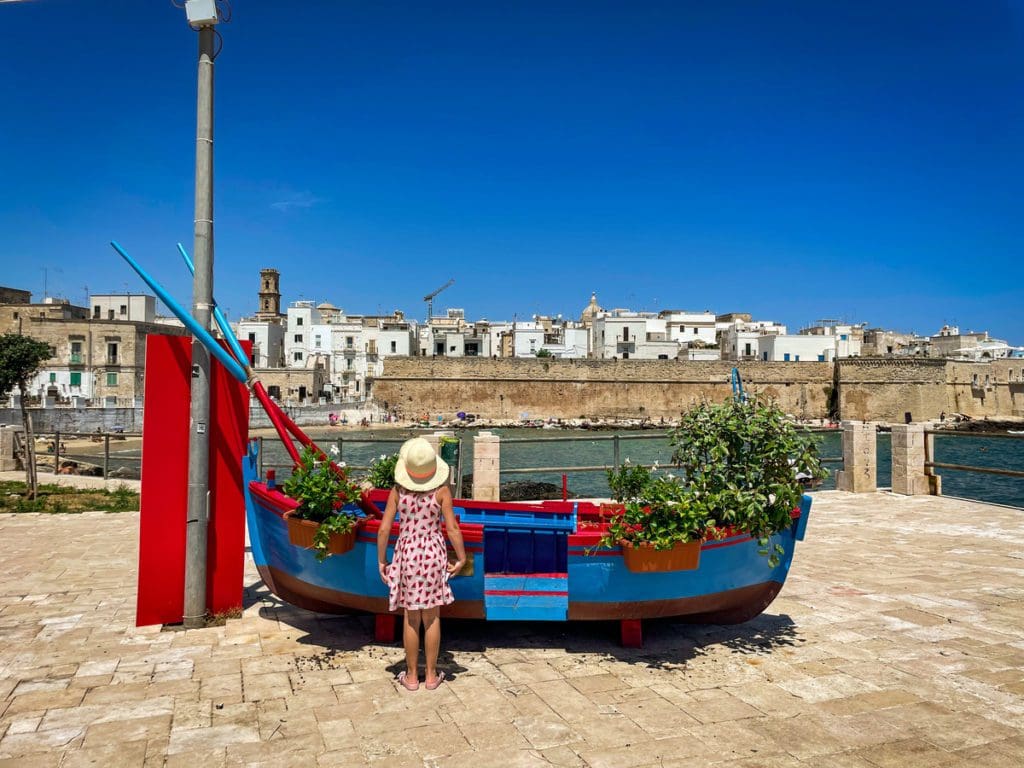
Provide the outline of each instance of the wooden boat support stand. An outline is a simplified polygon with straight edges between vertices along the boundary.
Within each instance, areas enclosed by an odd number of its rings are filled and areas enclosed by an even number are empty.
[[[456,499],[455,506],[464,543],[474,565],[450,580],[456,602],[441,609],[444,617],[510,621],[619,621],[623,645],[640,646],[642,619],[675,616],[691,622],[742,623],[762,613],[784,586],[797,543],[805,535],[811,499],[805,495],[791,527],[771,537],[782,551],[774,568],[748,534],[739,533],[689,547],[700,561],[688,570],[658,570],[650,565],[629,563],[621,547],[598,548],[607,514],[597,505],[567,501],[520,503]],[[395,638],[396,616],[388,612],[388,593],[378,574],[376,541],[387,491],[367,491],[354,512],[361,518],[346,551],[318,563],[313,550],[291,542],[286,516],[297,504],[258,476],[258,442],[247,438],[249,397],[263,390],[229,367],[216,364],[211,402],[211,482],[208,609],[212,615],[241,609],[246,524],[253,560],[268,589],[286,602],[314,611],[332,613],[368,612],[376,615],[376,639],[389,642]],[[149,335],[147,346],[137,624],[174,624],[182,619],[191,339]],[[281,439],[316,445],[268,399],[257,397],[275,420]],[[203,344],[218,345],[207,333],[198,328]],[[389,534],[392,546],[402,523],[398,519]],[[176,304],[171,310],[186,315]]]

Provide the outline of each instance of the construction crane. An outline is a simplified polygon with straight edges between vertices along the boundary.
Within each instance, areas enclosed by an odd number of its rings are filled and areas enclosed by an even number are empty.
[[[427,316],[426,320],[428,323],[433,315],[433,299],[440,293],[455,283],[454,278],[448,280],[445,284],[441,286],[429,294],[425,296],[423,300],[427,303]]]

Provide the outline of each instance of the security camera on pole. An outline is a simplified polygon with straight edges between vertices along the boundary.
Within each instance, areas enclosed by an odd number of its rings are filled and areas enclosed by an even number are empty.
[[[194,271],[192,316],[205,330],[210,327],[213,299],[213,93],[214,26],[219,20],[215,0],[187,0],[185,7],[188,22],[199,34],[198,85],[195,181]],[[188,496],[183,624],[187,628],[204,627],[206,620],[207,547],[209,514],[209,435],[207,430],[210,408],[210,353],[194,337],[192,345],[192,367],[188,478]]]

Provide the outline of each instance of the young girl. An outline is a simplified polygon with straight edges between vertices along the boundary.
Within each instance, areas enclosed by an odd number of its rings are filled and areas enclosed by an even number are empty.
[[[426,668],[424,681],[427,689],[436,689],[445,677],[435,669],[440,643],[439,608],[455,601],[447,579],[462,569],[466,559],[463,541],[452,507],[452,496],[446,483],[449,475],[449,466],[436,455],[431,445],[424,438],[411,438],[401,448],[395,470],[396,484],[390,493],[378,534],[378,560],[381,579],[390,589],[389,610],[404,609],[403,638],[408,668],[397,676],[405,688],[412,691],[419,688],[418,672],[419,636],[421,623],[424,627]],[[400,514],[400,529],[391,564],[386,563],[387,544],[396,512]],[[442,514],[447,533],[457,556],[456,563],[448,564],[446,546],[440,523]]]

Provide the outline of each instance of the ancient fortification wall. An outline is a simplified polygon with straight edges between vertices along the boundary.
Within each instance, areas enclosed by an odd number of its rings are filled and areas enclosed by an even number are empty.
[[[625,418],[670,418],[699,400],[723,401],[731,395],[731,362],[453,358],[387,358],[383,374],[372,383],[375,401],[399,407],[407,415],[450,415],[462,410],[490,418],[548,418],[608,417]],[[739,367],[746,388],[775,398],[787,412],[802,418],[827,418],[835,374],[839,415],[845,419],[903,422],[908,411],[914,421],[938,418],[941,413],[964,413],[974,417],[1024,416],[1024,360],[1005,360],[983,363],[961,363],[930,359],[854,358],[831,363],[741,363]]]
[[[383,375],[372,382],[375,401],[401,408],[406,415],[449,414],[462,410],[490,418],[518,418],[525,413],[531,418],[570,418],[585,417],[648,418],[675,417],[690,404],[705,399],[721,401],[731,396],[730,375],[733,363],[625,360],[490,359],[486,358],[387,358]],[[745,387],[777,399],[787,412],[805,418],[825,417],[832,384],[832,365],[825,362],[740,364]]]
[[[837,361],[840,416],[844,419],[903,422],[908,411],[914,421],[937,419],[942,412],[952,412],[947,406],[946,389],[946,362],[942,360],[920,359],[854,358]]]

